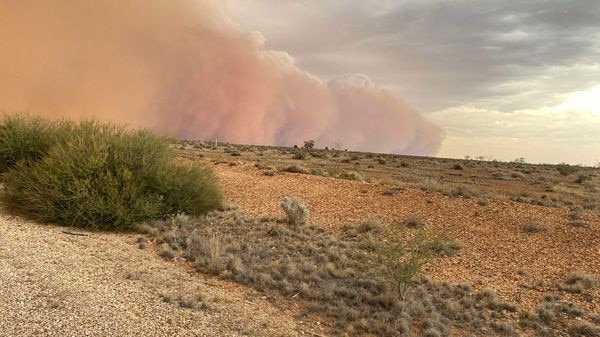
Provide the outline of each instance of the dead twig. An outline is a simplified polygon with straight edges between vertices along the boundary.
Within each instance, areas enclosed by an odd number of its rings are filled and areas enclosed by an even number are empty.
[[[78,233],[67,231],[63,231],[61,232],[68,235],[79,236],[89,236],[88,234]]]

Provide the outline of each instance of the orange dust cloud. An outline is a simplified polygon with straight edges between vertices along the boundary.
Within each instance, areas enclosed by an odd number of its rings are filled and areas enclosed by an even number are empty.
[[[290,145],[314,138],[318,145],[368,151],[420,154],[434,154],[443,140],[443,131],[384,89],[376,86],[365,75],[355,74],[328,83],[298,68],[287,53],[263,49],[264,39],[259,33],[244,31],[227,13],[222,1],[196,0],[76,0],[0,0],[0,111],[30,113],[53,118],[98,119],[151,128],[165,134],[191,139],[218,139],[238,143]]]

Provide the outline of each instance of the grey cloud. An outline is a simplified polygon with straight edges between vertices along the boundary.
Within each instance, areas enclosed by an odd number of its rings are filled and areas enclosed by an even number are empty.
[[[397,94],[424,110],[433,110],[483,99],[500,109],[513,107],[512,96],[517,99],[523,95],[522,89],[512,92],[504,84],[514,82],[529,82],[528,90],[533,93],[521,104],[530,105],[541,104],[545,98],[559,90],[574,91],[596,83],[600,77],[600,70],[589,66],[600,63],[600,0],[558,0],[536,1],[502,0],[490,1],[460,0],[360,1],[356,0],[324,2],[320,1],[295,1],[297,11],[283,4],[292,0],[279,0],[277,16],[285,18],[266,27],[257,22],[247,22],[267,34],[270,47],[286,50],[296,57],[300,65],[325,77],[335,77],[345,72],[360,71],[369,74],[373,79],[394,89]],[[565,67],[563,74],[578,72],[567,69],[573,65],[583,66],[581,74],[586,80],[562,75],[555,68]],[[257,8],[269,14],[268,0],[251,0]]]

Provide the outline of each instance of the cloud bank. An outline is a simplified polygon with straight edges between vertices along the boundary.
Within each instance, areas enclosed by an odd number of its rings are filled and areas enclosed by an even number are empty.
[[[350,69],[358,69],[423,111],[429,112],[467,104],[508,112],[513,110],[536,108],[540,106],[559,104],[560,94],[587,89],[600,83],[600,0],[489,0],[484,2],[476,0],[356,0],[334,1],[260,0],[232,0],[232,14],[246,26],[268,34],[267,47],[286,50],[294,56],[300,66],[325,78],[331,78]]]
[[[125,0],[114,2],[99,0],[36,0],[28,1],[0,0],[0,88],[0,110],[29,112],[49,117],[94,118],[147,127],[182,138],[211,139],[216,138],[232,142],[291,145],[314,138],[319,145],[370,151],[422,154],[435,154],[443,139],[442,130],[364,75],[354,74],[326,82],[298,68],[287,53],[264,49],[264,37],[257,33],[244,31],[227,13],[222,1],[196,0]]]
[[[437,155],[456,157],[483,155],[508,160],[524,156],[530,161],[557,163],[565,161],[592,165],[600,159],[600,115],[598,111],[600,76],[600,0],[454,0],[354,0],[332,1],[264,0],[230,0],[233,14],[244,26],[264,32],[269,37],[266,47],[285,50],[293,55],[300,66],[324,78],[334,78],[337,74],[359,69],[419,110],[444,129],[447,135]],[[571,96],[578,92],[588,98],[574,100]]]

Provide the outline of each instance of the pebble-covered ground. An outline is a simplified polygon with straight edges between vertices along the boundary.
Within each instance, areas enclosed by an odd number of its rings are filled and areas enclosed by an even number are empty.
[[[204,280],[202,276],[189,270],[188,266],[164,261],[154,251],[138,249],[135,235],[86,232],[70,228],[35,224],[4,214],[0,214],[0,336],[14,337],[40,336],[297,336],[302,329],[293,319],[293,312],[274,307],[265,296],[239,286],[214,279]],[[187,300],[195,300],[201,306],[197,309],[181,308],[178,297]],[[67,235],[65,231],[87,234],[83,236]],[[171,298],[171,303],[165,302],[165,298]]]
[[[479,205],[476,200],[408,189],[388,193],[390,186],[303,174],[279,173],[274,176],[266,176],[250,162],[241,161],[235,166],[219,164],[215,168],[228,200],[243,210],[249,210],[257,215],[284,215],[279,207],[279,200],[286,194],[304,201],[311,211],[311,222],[333,231],[339,231],[344,224],[357,225],[368,219],[375,219],[385,226],[412,216],[420,218],[426,223],[425,231],[453,238],[462,244],[463,248],[458,256],[447,259],[438,259],[426,267],[426,272],[432,279],[454,283],[470,283],[478,289],[492,289],[503,299],[516,304],[525,309],[534,309],[545,295],[557,293],[557,284],[573,273],[580,272],[590,274],[600,280],[600,215],[587,211],[583,216],[586,227],[574,227],[568,224],[569,209],[545,207],[503,200],[492,201],[484,205]],[[575,302],[592,312],[600,313],[600,286],[590,292],[596,300],[588,301],[577,295],[561,293],[564,298]],[[522,227],[530,222],[544,227],[544,231],[537,233],[525,233]]]

